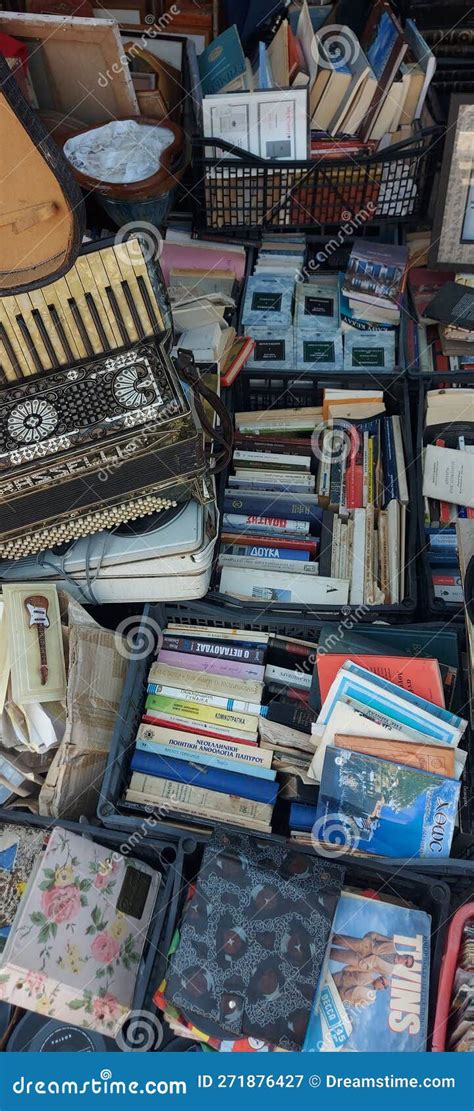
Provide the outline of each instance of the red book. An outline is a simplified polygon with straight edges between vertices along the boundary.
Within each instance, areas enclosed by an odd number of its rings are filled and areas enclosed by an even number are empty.
[[[415,694],[440,707],[445,707],[444,691],[438,660],[410,657],[386,657],[378,655],[359,655],[346,652],[339,654],[322,653],[317,655],[316,664],[322,703],[324,701],[339,670],[348,659],[372,673],[390,681],[400,687]]]
[[[246,744],[252,747],[258,747],[258,742],[239,737],[229,736],[228,733],[223,733],[209,730],[203,731],[198,722],[191,724],[171,722],[167,719],[148,713],[142,717],[142,722],[171,729],[173,731],[179,731],[197,733],[205,737],[210,737],[230,741],[241,744]]]
[[[346,472],[346,505],[348,509],[363,508],[363,466],[356,463],[354,455],[351,459]]]
[[[250,337],[236,337],[230,348],[221,370],[220,381],[221,386],[225,387],[229,387],[233,384],[241,370],[248,360],[255,346],[255,341]]]
[[[287,549],[308,551],[312,554],[317,554],[319,547],[319,541],[312,538],[298,540],[278,537],[260,537],[248,533],[241,535],[230,533],[223,533],[221,536],[221,544],[230,545],[261,545],[270,548],[283,548]]]

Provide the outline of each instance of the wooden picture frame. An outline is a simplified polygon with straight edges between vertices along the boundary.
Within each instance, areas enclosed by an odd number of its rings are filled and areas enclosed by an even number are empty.
[[[125,118],[139,115],[139,108],[128,65],[123,58],[123,49],[118,25],[115,21],[0,11],[0,30],[19,40],[34,43],[30,64],[30,75],[40,110],[61,112],[65,116],[75,115],[85,123],[109,122],[111,118]]]
[[[449,116],[439,183],[429,256],[429,266],[433,269],[467,272],[474,271],[474,94],[458,94],[451,97]]]
[[[113,19],[117,21],[120,26],[124,25],[139,26],[144,24],[147,13],[147,5],[146,0],[110,0],[110,3],[102,3],[101,0],[93,0],[93,12],[94,18],[101,19]],[[103,15],[99,14],[102,10]]]

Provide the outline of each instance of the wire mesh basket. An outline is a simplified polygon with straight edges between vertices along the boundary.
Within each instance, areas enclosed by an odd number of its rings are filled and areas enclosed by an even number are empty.
[[[263,159],[239,148],[224,140],[195,136],[192,141],[193,151],[195,226],[198,233],[218,232],[229,235],[258,236],[265,230],[303,231],[310,227],[350,224],[352,233],[368,222],[406,221],[416,217],[423,205],[429,158],[439,132],[439,127],[419,128],[412,137],[372,154],[325,160],[283,162]]]

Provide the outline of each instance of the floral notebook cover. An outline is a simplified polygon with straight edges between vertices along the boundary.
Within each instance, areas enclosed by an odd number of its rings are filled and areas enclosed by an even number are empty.
[[[131,1008],[139,964],[154,910],[161,875],[145,864],[122,856],[81,836],[56,828],[31,877],[6,945],[0,970],[0,997],[17,1006],[113,1036],[118,1032]]]

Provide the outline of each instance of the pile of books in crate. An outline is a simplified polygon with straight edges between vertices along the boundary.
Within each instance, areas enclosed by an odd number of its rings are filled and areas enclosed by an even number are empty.
[[[406,518],[409,495],[401,414],[387,412],[383,390],[325,388],[322,406],[287,410],[273,408],[260,412],[238,412],[235,416],[236,431],[233,459],[223,503],[223,528],[218,560],[220,592],[243,599],[329,605],[395,604],[405,597]]]
[[[319,644],[248,630],[170,626],[165,630],[162,647],[150,670],[144,712],[131,756],[130,779],[124,801],[131,807],[155,806],[186,824],[232,824],[258,832],[289,831],[293,838],[320,847],[338,845],[361,854],[409,858],[449,856],[466,756],[461,746],[468,723],[451,709],[459,667],[439,664],[430,654],[430,641],[418,630],[405,629],[401,644],[419,642],[425,659],[396,654],[386,629],[371,632],[358,652],[334,651],[332,631]],[[445,656],[458,661],[455,633],[445,637]]]
[[[353,371],[392,372],[396,365],[396,336],[406,281],[408,254],[407,248],[355,238],[345,274],[319,271],[318,252],[313,258],[303,237],[294,237],[283,245],[274,237],[268,236],[263,239],[252,274],[247,279],[243,295],[241,318],[242,328],[255,345],[248,362],[248,370],[293,371],[311,373],[340,370]]]

